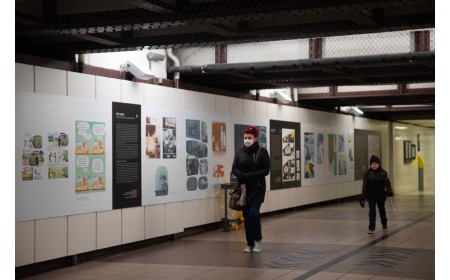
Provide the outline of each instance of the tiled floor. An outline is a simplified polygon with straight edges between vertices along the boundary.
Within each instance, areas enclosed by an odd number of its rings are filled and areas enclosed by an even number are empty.
[[[27,278],[28,279],[106,279],[110,280],[123,279],[139,280],[144,279],[218,279],[222,280],[255,279],[261,280],[270,279],[286,280],[291,279],[368,279],[376,280],[395,279],[435,279],[435,198],[434,189],[427,189],[423,192],[414,192],[397,195],[395,199],[396,213],[393,212],[388,201],[386,202],[389,230],[382,230],[377,215],[378,223],[376,233],[372,235],[367,234],[368,218],[368,208],[361,209],[357,201],[268,215],[262,217],[263,235],[263,251],[259,254],[245,254],[241,252],[245,245],[244,229],[224,233],[221,229],[162,243],[138,250],[121,254]]]

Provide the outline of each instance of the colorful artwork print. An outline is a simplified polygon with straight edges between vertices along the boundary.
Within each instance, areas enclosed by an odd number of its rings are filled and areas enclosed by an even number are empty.
[[[94,191],[103,191],[106,189],[105,176],[106,157],[105,136],[105,123],[101,122],[83,121],[76,121],[76,155],[76,172],[75,193],[82,193]],[[52,176],[60,177],[65,168],[52,168],[53,174]]]
[[[48,133],[47,137],[48,143],[48,159],[47,163],[48,167],[48,179],[61,179],[69,177],[68,165],[69,159],[69,154],[68,150],[69,138],[68,134],[64,132],[55,132],[51,133]],[[98,147],[94,146],[90,152],[98,152]]]
[[[105,169],[104,171],[105,163],[105,155],[91,155],[89,156],[77,156],[76,169],[77,178],[75,191],[78,193],[89,191],[97,191],[106,189],[105,180],[104,182],[105,174]]]
[[[213,169],[213,177],[216,178],[223,178],[224,176],[224,166],[221,164],[217,164],[219,165],[215,165]]]
[[[226,127],[226,123],[222,122],[213,122],[212,125],[212,146],[213,154],[217,156],[223,156],[226,152],[226,131],[227,131]]]
[[[314,134],[312,133],[305,133],[304,136],[304,175],[305,179],[310,178],[314,178],[315,173],[314,168],[315,167],[314,160]]]
[[[40,135],[33,135],[30,133],[25,133],[23,140],[23,147],[21,161],[22,168],[22,172],[21,177],[23,182],[24,181],[38,180],[42,179],[42,174],[45,161],[45,157],[44,152],[42,149],[43,145],[43,137]]]

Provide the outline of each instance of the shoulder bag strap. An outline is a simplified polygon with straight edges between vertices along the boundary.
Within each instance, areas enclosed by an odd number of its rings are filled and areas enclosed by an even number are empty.
[[[256,156],[254,156],[254,168],[255,170],[256,160],[258,158],[260,150],[260,148],[259,148],[256,154]]]

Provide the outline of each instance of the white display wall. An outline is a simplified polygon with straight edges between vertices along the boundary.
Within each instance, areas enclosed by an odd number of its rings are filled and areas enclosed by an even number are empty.
[[[16,221],[23,221],[62,216],[112,210],[112,101],[91,100],[83,98],[44,94],[31,94],[27,92],[18,92],[16,102],[17,106],[16,141]],[[231,166],[235,151],[235,134],[234,125],[258,125],[266,128],[267,147],[269,147],[269,119],[259,119],[254,117],[229,115],[149,105],[141,105],[141,120],[142,206],[193,200],[216,197],[222,183],[230,182]],[[311,125],[301,122],[301,150],[299,151],[302,180],[296,187],[352,181],[354,177],[354,169],[352,164],[353,134],[343,130],[317,130]],[[222,150],[218,151],[218,142],[213,139],[213,126],[219,125],[223,131],[214,136],[223,138]],[[314,164],[316,175],[305,177],[305,167]],[[314,155],[310,162],[306,161],[306,149],[309,144]],[[97,145],[101,145],[102,153],[98,154],[91,149],[99,149]],[[56,141],[60,138],[68,142],[64,145]],[[269,177],[267,177],[267,191],[271,189]],[[305,144],[306,134],[312,142]],[[318,154],[322,157],[319,164]],[[319,134],[321,142],[318,148]]]
[[[16,92],[16,160],[15,177],[16,221],[21,221],[100,211],[111,209],[112,201],[111,149],[112,145],[111,136],[111,102],[92,100],[81,98],[24,92]],[[102,123],[106,125],[96,134],[103,134],[106,161],[93,160],[88,163],[87,157],[79,158],[75,155],[76,145],[76,135],[80,133],[76,126],[77,122],[91,122]],[[81,192],[77,192],[76,165],[93,170],[92,174],[104,174],[104,189]],[[67,138],[67,145],[58,145],[52,136],[62,134]],[[40,158],[38,163],[33,162],[34,154],[38,154]],[[41,142],[30,143],[30,138],[40,139]],[[86,138],[95,137],[93,134]]]
[[[16,145],[16,222],[62,216],[112,210],[112,109],[112,102],[86,99],[82,98],[24,92],[17,92]],[[228,115],[177,109],[168,107],[141,105],[141,128],[142,194],[142,206],[193,200],[216,197],[222,183],[229,182],[232,162],[234,154],[234,123],[250,125],[262,125],[268,128],[268,120],[244,117],[232,117]],[[188,174],[187,163],[190,157],[188,144],[197,141],[190,139],[186,131],[188,122],[198,122],[204,126],[203,139],[206,156],[199,161],[203,166],[197,170],[195,176]],[[222,123],[227,133],[223,142],[228,144],[224,152],[214,152],[212,133],[212,125]],[[177,151],[167,158],[164,151],[166,129],[163,123],[166,119],[174,120],[175,128],[170,129],[176,136],[173,141]],[[149,138],[147,134],[149,126],[154,127],[156,132],[152,139],[156,139],[159,145],[158,156],[148,154]],[[86,154],[79,155],[79,151],[93,149],[96,135],[101,132],[100,141],[95,141],[96,148],[100,142],[105,151],[102,155]],[[65,138],[68,145],[60,145],[54,140],[62,134]],[[159,190],[162,176],[168,186],[166,193]],[[189,179],[198,180],[198,185],[193,188],[188,185]],[[271,185],[268,179],[268,190]]]
[[[143,206],[112,210],[111,165],[111,102],[135,103],[142,106],[142,116],[148,114],[155,117],[176,116],[179,126],[185,126],[187,117],[204,121],[211,128],[213,123],[226,123],[226,157],[207,154],[210,167],[224,162],[224,178],[211,178],[210,184],[224,180],[230,169],[234,140],[233,124],[248,124],[265,125],[270,132],[269,120],[280,120],[301,123],[301,139],[304,132],[351,135],[354,129],[380,131],[382,156],[387,159],[391,156],[389,123],[362,118],[230,97],[70,72],[16,63],[16,165],[15,180],[16,212],[15,251],[16,267],[81,253],[182,232],[187,228],[217,222],[223,217],[223,191],[219,190],[210,197],[169,202],[170,197],[186,191],[186,158],[181,157],[186,155],[185,132],[177,133],[177,161],[166,159],[144,159],[146,151],[142,151],[142,175]],[[76,130],[76,121],[86,121],[91,124],[104,124],[106,141],[105,160],[105,191],[77,193],[75,189],[77,178],[70,178],[76,171],[73,135],[83,133]],[[29,136],[54,132],[56,136],[63,132],[69,134],[68,147],[60,150],[68,150],[68,179],[44,179],[28,182],[22,181],[22,159],[25,133]],[[278,190],[269,190],[261,209],[263,213],[356,195],[361,192],[361,181],[352,179],[338,181],[317,175],[315,179],[301,180],[301,186]],[[426,167],[425,179],[434,184],[434,130],[420,131]],[[167,196],[155,196],[155,179],[146,172],[155,172],[160,165],[167,165],[169,174],[169,190]],[[403,176],[405,166],[395,156],[394,160],[395,176]],[[44,138],[41,150],[48,155],[49,150]],[[404,177],[417,178],[417,168]],[[142,132],[142,150],[146,147],[144,126]],[[410,126],[412,135],[416,136],[416,127]],[[390,161],[385,161],[383,167],[390,169]],[[208,190],[201,190],[198,194],[210,195]],[[64,165],[55,161],[58,168]],[[57,116],[52,112],[64,112]],[[41,177],[49,176],[43,171]],[[400,153],[394,145],[396,155]],[[301,166],[302,173],[304,168],[302,159]],[[83,229],[82,239],[79,229]],[[34,105],[44,108],[39,110]],[[268,175],[265,182],[270,182]],[[211,167],[208,172],[211,177]]]

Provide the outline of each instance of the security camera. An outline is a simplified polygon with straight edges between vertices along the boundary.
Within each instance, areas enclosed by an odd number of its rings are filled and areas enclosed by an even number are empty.
[[[165,55],[153,52],[148,52],[146,56],[149,61],[163,61],[165,59]]]
[[[277,98],[277,100],[284,104],[288,104],[292,102],[293,102],[288,92],[283,91],[278,89],[275,89],[274,92],[270,93],[270,96]]]
[[[136,78],[146,80],[150,79],[156,76],[150,69],[143,68],[135,64],[128,60],[127,61],[125,64],[121,64],[121,68],[125,69],[127,71],[136,77]]]
[[[352,114],[356,116],[361,116],[365,113],[362,110],[357,107],[353,106],[351,106],[350,108],[349,106],[348,113]]]

